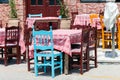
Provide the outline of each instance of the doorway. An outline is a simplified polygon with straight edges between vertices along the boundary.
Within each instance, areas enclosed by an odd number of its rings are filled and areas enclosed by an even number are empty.
[[[43,15],[43,17],[50,16],[57,16],[57,12],[60,8],[59,1],[63,1],[61,0],[27,0],[26,3],[26,16],[29,14],[33,14],[42,13]]]

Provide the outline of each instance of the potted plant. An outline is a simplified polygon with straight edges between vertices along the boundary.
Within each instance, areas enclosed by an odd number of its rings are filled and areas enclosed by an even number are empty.
[[[10,12],[9,18],[10,17],[8,22],[8,26],[18,26],[19,19],[18,18],[16,7],[15,0],[9,0]]]
[[[69,11],[65,3],[64,2],[60,2],[60,11],[61,21],[60,28],[65,29],[70,29],[70,25],[71,19],[69,17]]]

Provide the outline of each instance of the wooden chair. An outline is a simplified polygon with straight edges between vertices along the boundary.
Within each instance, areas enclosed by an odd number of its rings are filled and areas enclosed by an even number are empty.
[[[77,14],[78,16],[78,12],[71,12],[72,19],[71,20],[71,24],[70,28],[73,28],[74,27],[73,22],[74,24],[74,20],[76,16]]]
[[[117,38],[118,36],[118,48],[120,51],[120,35],[119,37],[120,33],[120,13],[117,17],[117,21],[118,33]]]
[[[72,25],[71,29],[81,29],[90,28],[91,27],[89,23],[88,25],[86,24],[84,25]],[[87,22],[86,21],[86,23],[87,23]]]
[[[29,56],[30,52],[29,54],[29,48],[32,44],[32,39],[31,41],[32,37],[32,28],[28,28],[28,24],[26,22],[24,25],[24,38],[26,49],[26,54],[27,66],[27,70],[30,71],[31,69],[31,64],[35,64],[34,63],[32,60],[35,58]]]
[[[91,25],[93,22],[93,18],[99,18],[99,14],[93,13],[91,14],[90,15]]]
[[[19,43],[20,35],[19,26],[16,27],[16,26],[7,27],[6,25],[5,32],[5,43],[4,44],[0,44],[0,48],[3,48],[4,52],[3,50],[4,58],[3,56],[4,60],[4,63],[6,67],[8,60],[8,59],[12,57],[16,57],[16,61],[17,59],[16,63],[19,64],[21,60],[20,59],[20,52],[21,54],[20,49]],[[13,49],[14,47],[16,50],[16,51],[14,54],[12,50],[11,52],[13,53],[9,53],[9,49]]]
[[[111,31],[106,31],[105,24],[104,26],[103,17],[105,16],[101,15],[100,16],[100,23],[102,27],[102,48],[112,48],[112,35]],[[117,45],[118,37],[117,36],[118,32],[116,31],[114,35],[115,41],[116,47]]]
[[[31,69],[31,64],[33,64],[35,63],[31,61],[35,58],[29,56],[29,48],[31,44],[32,46],[32,28],[28,28],[28,24],[27,21],[24,25],[24,37],[26,48],[27,62],[27,68],[29,72]],[[29,19],[30,18],[35,17],[42,17],[42,13],[38,14],[28,14]],[[27,53],[28,53],[28,54],[27,55]]]
[[[83,74],[83,64],[86,64],[86,68],[85,68],[88,72],[89,68],[89,60],[88,56],[89,56],[88,50],[89,44],[89,36],[88,38],[90,29],[88,28],[84,29],[82,29],[82,33],[81,37],[82,35],[81,40],[81,45],[72,46],[71,53],[72,51],[72,55],[70,65],[72,68],[76,67],[80,68],[80,73]]]
[[[28,17],[31,18],[38,18],[42,17],[42,13],[38,14],[28,14]],[[36,28],[40,28],[38,27],[41,26],[43,25],[43,22],[42,25],[41,24],[41,23],[37,23],[39,26],[35,26]]]
[[[91,24],[93,27],[99,27],[100,29],[97,29],[97,45],[99,47],[100,46],[100,41],[102,39],[102,29],[100,27],[101,27],[98,20],[99,20],[99,14],[94,13],[90,14],[90,20],[91,20]],[[99,26],[100,26],[100,27]]]
[[[53,79],[55,76],[55,71],[56,69],[60,69],[60,73],[62,74],[62,70],[63,68],[62,63],[63,65],[62,60],[62,52],[58,51],[55,51],[54,48],[53,38],[52,31],[52,25],[50,28],[50,31],[42,30],[35,31],[34,27],[33,29],[33,33],[32,31],[34,43],[34,63],[35,63],[34,65],[35,75],[38,76],[39,68],[44,67],[44,71],[46,74],[46,68],[47,66],[51,67],[51,74]],[[39,60],[41,58],[43,58],[43,62],[40,63]],[[55,60],[58,59],[55,57],[59,57],[59,60]],[[50,58],[50,61],[47,60],[47,58]]]
[[[92,27],[91,29],[90,27],[90,31],[89,35],[90,33],[89,38],[89,61],[94,61],[94,65],[96,69],[97,67],[97,27]]]

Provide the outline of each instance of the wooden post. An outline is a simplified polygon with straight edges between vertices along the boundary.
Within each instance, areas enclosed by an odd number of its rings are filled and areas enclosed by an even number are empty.
[[[118,38],[118,48],[120,51],[120,20],[119,18],[117,22],[118,32],[117,36]]]

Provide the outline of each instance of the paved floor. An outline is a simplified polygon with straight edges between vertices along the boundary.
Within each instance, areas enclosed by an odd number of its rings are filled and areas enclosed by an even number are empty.
[[[9,65],[5,67],[3,64],[0,64],[0,80],[120,80],[120,65],[119,60],[115,59],[119,62],[113,62],[115,63],[111,62],[107,63],[105,61],[105,56],[104,58],[101,59],[104,60],[104,62],[99,62],[98,64],[98,68],[91,68],[87,73],[86,71],[83,75],[79,74],[79,70],[75,69],[77,70],[71,70],[69,74],[67,75],[64,74],[60,75],[59,76],[59,71],[56,71],[57,74],[55,78],[51,78],[49,69],[48,68],[48,73],[44,74],[43,75],[42,71],[38,77],[35,77],[34,72],[35,71],[32,71],[28,72],[27,69],[27,65],[26,63],[16,64],[9,64]],[[99,50],[98,53],[98,60],[100,57],[104,57],[99,55],[102,55],[103,50],[97,49]],[[114,60],[113,58],[109,58],[110,61],[111,59]],[[117,52],[119,53],[119,49]]]
[[[51,78],[50,73],[49,75],[49,70],[47,74],[42,74],[42,73],[37,77],[36,78],[33,72],[34,71],[28,72],[27,69],[27,65],[24,63],[21,64],[17,65],[15,64],[14,66],[13,64],[6,67],[4,65],[0,65],[0,80],[120,80],[120,64],[114,63],[115,64],[109,63],[110,64],[106,63],[102,64],[103,63],[99,64],[101,63],[98,64],[98,68],[93,68],[89,70],[90,71],[84,73],[83,75],[79,74],[79,71],[78,70],[74,70],[70,72],[71,73],[67,75],[61,74],[63,75],[59,75],[57,71],[57,74],[55,78]]]

